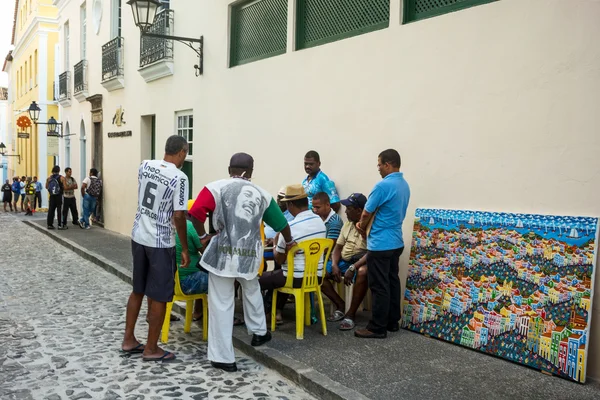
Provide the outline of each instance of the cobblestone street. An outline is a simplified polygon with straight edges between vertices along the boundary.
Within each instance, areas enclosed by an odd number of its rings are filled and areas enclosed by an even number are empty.
[[[124,329],[125,306],[131,287],[119,279],[73,253],[10,215],[0,212],[0,399],[122,399],[135,400],[175,398],[198,399],[309,399],[313,397],[279,375],[257,363],[236,350],[239,372],[227,373],[212,368],[206,358],[206,345],[201,340],[201,328],[195,324],[190,335],[183,334],[183,321],[172,323],[168,344],[163,347],[174,352],[178,358],[173,363],[159,364],[143,362],[140,355],[126,356],[119,351]],[[135,335],[143,342],[147,332],[144,303]]]

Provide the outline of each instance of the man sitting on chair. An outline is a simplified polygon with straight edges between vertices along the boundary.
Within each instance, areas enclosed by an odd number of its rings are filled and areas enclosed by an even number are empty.
[[[344,224],[331,257],[331,262],[327,266],[327,274],[322,286],[322,292],[336,305],[336,311],[328,320],[333,322],[341,321],[339,330],[350,330],[354,328],[355,315],[366,294],[368,288],[366,259],[367,247],[366,242],[354,225],[359,221],[367,199],[362,193],[354,193],[340,203],[346,207],[345,211],[348,221]],[[345,302],[336,291],[331,280],[339,283],[343,280],[346,285],[354,284],[351,306],[345,314]]]
[[[325,225],[320,217],[312,212],[308,207],[308,197],[301,184],[286,186],[285,195],[280,201],[287,203],[287,209],[295,218],[289,223],[291,230],[292,237],[298,242],[313,239],[322,238],[326,238],[326,229]],[[288,274],[287,255],[288,251],[286,247],[284,238],[280,235],[279,240],[274,249],[274,258],[276,263],[282,265],[282,268],[277,270],[264,272],[259,280],[261,290],[269,290],[267,297],[272,296],[272,290],[285,286]],[[301,287],[304,274],[304,255],[299,253],[294,256],[293,284],[295,288]],[[281,311],[287,300],[287,295],[279,293],[277,300],[277,320],[281,321]],[[323,267],[321,260],[318,269],[318,276],[322,277]]]

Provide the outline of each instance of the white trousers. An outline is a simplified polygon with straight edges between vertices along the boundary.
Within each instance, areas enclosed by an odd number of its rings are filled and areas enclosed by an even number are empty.
[[[222,277],[209,272],[208,295],[209,324],[208,329],[208,352],[207,356],[210,361],[222,363],[235,363],[235,355],[232,341],[235,297],[234,286],[236,278]],[[266,319],[260,286],[257,277],[251,280],[241,278],[237,279],[241,286],[243,295],[243,307],[245,323],[249,334],[265,335],[267,331]]]

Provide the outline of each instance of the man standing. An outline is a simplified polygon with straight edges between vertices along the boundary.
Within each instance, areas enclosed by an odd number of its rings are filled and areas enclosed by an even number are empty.
[[[22,176],[20,182],[20,191],[21,211],[24,212],[25,210],[24,206],[25,200],[25,195],[26,197],[25,190],[26,180],[26,176]]]
[[[122,344],[122,351],[129,353],[143,353],[143,361],[170,361],[175,359],[175,355],[158,347],[157,343],[166,310],[166,303],[172,301],[174,293],[174,278],[176,270],[175,228],[181,241],[181,267],[186,268],[190,261],[187,242],[186,215],[188,195],[188,177],[179,169],[183,166],[188,150],[188,143],[182,136],[172,135],[166,142],[164,159],[143,161],[138,172],[138,206],[132,231],[133,281],[133,289],[127,304],[125,335]],[[134,333],[136,323],[144,296],[148,297],[149,313],[147,318],[149,325],[147,342],[145,346],[137,340]]]
[[[42,193],[43,187],[42,183],[38,181],[38,177],[34,175],[33,179],[33,183],[34,181],[36,191],[35,195],[34,208],[34,213],[37,208],[41,208],[42,206]]]
[[[18,202],[20,197],[21,189],[20,181],[19,177],[13,177],[13,182],[11,187],[13,195],[14,205],[15,212],[18,213]]]
[[[81,189],[82,201],[82,217],[79,221],[79,224],[82,229],[90,229],[90,225],[89,220],[91,215],[95,213],[97,200],[101,195],[103,186],[102,182],[98,177],[98,170],[95,168],[91,168],[89,172],[89,176],[83,180]]]
[[[72,169],[68,166],[65,170],[65,186],[63,198],[63,204],[62,215],[63,227],[68,228],[67,217],[70,209],[73,225],[78,225],[78,215],[75,194],[75,190],[79,187],[75,179],[72,175]]]
[[[26,214],[24,215],[33,215],[35,198],[35,185],[32,181],[32,177],[27,177],[26,180],[25,190],[26,198],[25,202]]]
[[[334,183],[328,177],[320,168],[321,164],[319,154],[315,151],[311,150],[304,156],[304,166],[307,177],[303,180],[302,185],[308,197],[309,205],[309,210],[312,210],[312,199],[314,195],[320,192],[325,192],[329,197],[331,203],[331,207],[336,212],[338,212],[340,208],[340,199]]]
[[[58,228],[60,230],[64,229],[62,225],[61,211],[63,190],[65,186],[65,181],[64,177],[60,175],[60,166],[54,166],[52,170],[52,175],[47,178],[45,186],[49,193],[49,206],[47,218],[47,225],[48,229],[54,229],[54,219],[55,213],[57,214]]]
[[[1,189],[3,195],[4,211],[7,212],[7,204],[9,205],[11,213],[13,211],[12,204],[12,187],[11,189],[10,181],[7,179]]]
[[[209,273],[208,305],[209,309],[208,357],[213,367],[230,372],[237,371],[232,340],[234,313],[234,281],[238,281],[242,287],[244,316],[249,335],[253,334],[251,345],[258,346],[270,341],[272,335],[267,330],[264,307],[257,276],[263,254],[263,245],[260,230],[262,220],[276,231],[281,233],[288,248],[295,244],[287,221],[274,199],[268,192],[250,182],[253,170],[254,159],[246,153],[237,153],[232,156],[229,166],[230,178],[210,183],[203,188],[189,212],[191,219],[205,249],[200,262]],[[204,224],[207,218],[207,213],[211,213],[211,219],[217,235],[206,235]]]
[[[355,336],[362,338],[385,338],[388,331],[398,331],[401,312],[401,286],[399,278],[399,259],[404,249],[404,244],[402,234],[402,225],[410,197],[410,189],[400,170],[401,161],[399,153],[393,149],[389,149],[382,152],[378,158],[378,169],[383,180],[376,184],[368,199],[357,228],[364,235],[368,235],[367,246],[368,283],[372,293],[373,303],[372,318],[365,329],[355,331]],[[373,219],[370,231],[366,233],[371,219]]]

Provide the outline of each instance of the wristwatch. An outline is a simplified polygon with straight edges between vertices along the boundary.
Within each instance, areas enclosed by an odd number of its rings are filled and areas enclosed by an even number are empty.
[[[349,266],[348,270],[353,273],[355,272],[355,265],[353,264]]]

